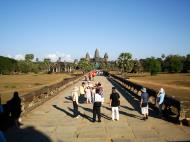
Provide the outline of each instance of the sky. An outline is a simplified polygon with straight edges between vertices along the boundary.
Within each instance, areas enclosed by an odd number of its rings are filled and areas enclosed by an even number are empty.
[[[74,59],[84,57],[87,51],[93,58],[95,49],[98,48],[102,57],[106,51],[107,52],[110,60],[117,59],[120,53],[125,52],[129,52],[137,59],[150,57],[152,56],[159,57],[163,54],[168,55],[172,54],[185,55],[190,53],[190,0],[0,0],[0,55],[20,59],[24,58],[24,55],[30,53],[41,59],[48,57],[55,61],[58,57],[62,57],[62,60],[72,61]]]

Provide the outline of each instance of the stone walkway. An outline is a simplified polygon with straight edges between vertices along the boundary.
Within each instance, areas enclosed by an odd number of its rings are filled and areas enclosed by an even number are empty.
[[[26,115],[23,119],[24,126],[20,129],[14,128],[9,129],[6,134],[7,136],[8,142],[112,142],[151,142],[180,141],[190,141],[190,127],[181,126],[177,125],[171,123],[157,118],[153,116],[146,121],[141,120],[141,115],[138,110],[139,108],[139,102],[133,98],[124,90],[119,90],[124,93],[121,94],[120,121],[112,121],[110,108],[108,103],[109,101],[109,96],[111,92],[111,87],[116,84],[111,83],[106,79],[108,78],[97,76],[94,81],[100,81],[103,85],[105,93],[105,102],[102,107],[102,123],[97,123],[99,122],[93,123],[91,122],[92,116],[92,104],[79,104],[79,110],[81,115],[80,118],[73,118],[72,105],[71,98],[70,100],[71,91],[74,86],[69,87],[55,97],[34,110]],[[79,86],[83,81],[79,81],[75,86]]]

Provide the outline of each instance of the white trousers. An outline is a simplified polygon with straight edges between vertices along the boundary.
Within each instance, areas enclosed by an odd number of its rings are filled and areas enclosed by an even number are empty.
[[[116,120],[114,119],[119,120],[119,108],[117,107],[112,107],[112,120]]]

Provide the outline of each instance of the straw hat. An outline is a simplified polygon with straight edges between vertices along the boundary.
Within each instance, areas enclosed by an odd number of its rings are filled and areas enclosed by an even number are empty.
[[[141,90],[142,92],[146,92],[146,88],[143,87]]]

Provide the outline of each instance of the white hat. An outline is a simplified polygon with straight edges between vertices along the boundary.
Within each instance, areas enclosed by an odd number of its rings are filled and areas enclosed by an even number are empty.
[[[142,92],[146,92],[146,88],[143,87],[141,90]]]
[[[72,90],[74,92],[78,91],[79,90],[78,87],[75,86]]]
[[[164,93],[164,89],[162,87],[159,92],[162,93]]]

